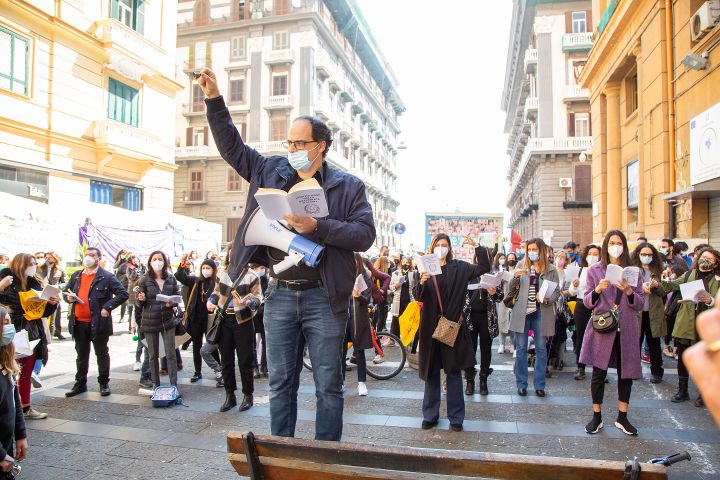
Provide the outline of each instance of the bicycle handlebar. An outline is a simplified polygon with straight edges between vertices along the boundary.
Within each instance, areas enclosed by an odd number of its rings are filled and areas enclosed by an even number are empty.
[[[654,464],[660,464],[668,467],[678,462],[688,460],[692,460],[690,455],[686,450],[684,452],[662,457],[652,459],[647,463]]]

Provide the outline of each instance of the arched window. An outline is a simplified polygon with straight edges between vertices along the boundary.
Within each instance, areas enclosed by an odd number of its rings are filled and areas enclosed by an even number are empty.
[[[193,20],[195,25],[208,25],[210,18],[210,4],[209,0],[196,0],[193,11]]]

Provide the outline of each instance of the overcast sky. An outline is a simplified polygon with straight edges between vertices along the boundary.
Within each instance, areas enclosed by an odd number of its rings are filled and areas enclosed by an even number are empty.
[[[398,221],[406,224],[409,230],[402,238],[403,250],[412,242],[422,247],[424,243],[424,211],[458,211],[472,213],[506,213],[505,202],[508,190],[506,145],[507,137],[503,131],[505,115],[501,107],[512,6],[511,0],[461,0],[442,2],[429,2],[413,0],[356,0],[382,50],[400,81],[398,90],[408,110],[399,119],[402,132],[399,138],[409,147],[398,152],[398,194],[401,204],[398,210]]]

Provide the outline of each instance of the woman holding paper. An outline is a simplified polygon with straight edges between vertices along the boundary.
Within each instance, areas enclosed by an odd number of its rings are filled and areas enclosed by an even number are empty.
[[[650,350],[651,370],[651,383],[661,383],[664,372],[662,365],[662,353],[661,338],[667,334],[667,324],[665,318],[665,312],[664,303],[666,295],[660,286],[663,267],[660,255],[653,245],[645,242],[637,245],[632,256],[633,263],[641,269],[642,275],[642,287],[645,294],[645,301],[641,315],[640,349],[642,348],[643,340],[646,339]]]
[[[48,415],[32,408],[30,403],[31,383],[31,376],[36,359],[41,359],[45,365],[48,358],[48,339],[41,323],[42,319],[54,314],[60,299],[54,296],[46,301],[35,301],[30,299],[38,295],[32,291],[43,289],[40,283],[35,277],[37,266],[35,258],[31,253],[19,253],[11,261],[9,267],[0,271],[0,303],[8,307],[12,321],[17,331],[27,330],[29,342],[39,340],[33,351],[32,355],[20,359],[21,373],[18,383],[18,387],[25,417],[31,419],[44,419]]]
[[[588,325],[584,337],[580,360],[584,364],[593,366],[591,385],[591,392],[593,405],[593,419],[584,427],[588,434],[598,433],[603,426],[601,410],[608,367],[616,368],[618,372],[618,415],[614,425],[628,435],[637,436],[637,429],[626,419],[633,380],[642,378],[642,374],[639,343],[640,339],[640,330],[636,314],[643,309],[645,295],[642,289],[642,280],[640,276],[630,285],[623,274],[612,282],[608,278],[610,270],[625,269],[631,265],[626,236],[620,230],[611,230],[606,235],[602,245],[600,261],[589,268],[583,303],[597,315],[615,310],[618,323],[617,330],[604,333],[595,330],[592,325]]]
[[[600,255],[600,248],[592,244],[588,244],[583,250],[580,255],[579,262],[580,270],[579,277],[570,282],[569,289],[570,295],[577,298],[574,311],[575,333],[574,347],[576,356],[577,368],[573,379],[580,381],[585,379],[585,365],[579,361],[585,332],[593,310],[586,307],[583,301],[587,286],[587,275],[590,267],[599,261]]]
[[[545,384],[547,369],[547,351],[546,338],[555,335],[555,303],[560,293],[557,269],[548,261],[546,245],[542,239],[535,238],[527,241],[526,248],[527,255],[521,266],[516,269],[510,287],[510,292],[517,292],[512,312],[509,330],[515,333],[515,372],[517,391],[520,396],[526,396],[528,383],[528,362],[527,355],[529,333],[532,329],[535,343],[536,358],[533,381],[536,394],[540,397],[545,397]]]
[[[458,432],[462,430],[465,412],[461,373],[465,369],[473,366],[475,362],[472,346],[472,340],[463,319],[453,347],[432,338],[441,316],[452,322],[460,322],[468,281],[491,270],[490,252],[486,248],[473,243],[478,260],[476,265],[454,259],[450,239],[446,234],[440,233],[433,238],[429,250],[440,259],[440,272],[433,276],[423,269],[420,280],[413,293],[415,299],[423,303],[419,332],[420,340],[418,352],[419,360],[418,372],[421,379],[425,381],[422,429],[431,429],[438,424],[441,395],[440,370],[444,370],[447,376],[447,412],[451,430]]]
[[[172,296],[180,294],[180,287],[175,277],[168,271],[166,258],[162,251],[153,251],[149,258],[147,274],[141,279],[136,299],[138,308],[142,309],[142,317],[139,331],[144,334],[147,344],[153,388],[160,386],[159,355],[159,344],[161,336],[166,354],[170,384],[177,387],[177,374],[178,370],[177,359],[175,353],[175,338],[176,316],[174,309],[175,304],[169,301],[162,302],[157,300],[158,295]]]
[[[497,301],[496,306],[498,321],[499,344],[497,354],[504,354],[506,350],[506,340],[509,335],[509,329],[510,309],[501,301]],[[514,253],[510,253],[506,256],[505,254],[499,253],[495,255],[494,270],[497,272],[509,272],[514,273],[514,269],[517,262],[516,257]],[[509,292],[509,281],[503,280],[500,287],[503,297]],[[509,353],[513,353],[514,349],[511,340],[508,349]],[[512,268],[508,265],[512,262]]]
[[[683,358],[684,351],[699,341],[696,328],[696,319],[699,314],[713,306],[720,284],[716,276],[720,267],[720,252],[710,247],[705,247],[696,253],[694,262],[690,271],[680,276],[672,282],[661,282],[662,291],[666,294],[679,289],[682,293],[682,299],[677,314],[672,333],[675,342],[678,359],[678,391],[670,400],[676,403],[689,400],[688,387],[688,371]],[[704,406],[702,397],[698,396],[695,402],[696,406],[700,407]]]
[[[372,284],[371,275],[366,268],[363,259],[358,252],[354,253],[356,265],[356,281],[352,293],[352,300],[349,310],[350,323],[348,322],[344,346],[346,351],[348,342],[352,342],[357,365],[358,381],[357,389],[359,396],[368,396],[368,390],[366,384],[367,375],[365,350],[373,347],[368,308],[371,300]],[[344,378],[346,369],[342,371]]]

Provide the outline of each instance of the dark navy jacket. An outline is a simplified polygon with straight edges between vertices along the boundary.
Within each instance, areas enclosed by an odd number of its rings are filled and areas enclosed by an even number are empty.
[[[128,293],[117,278],[110,272],[101,268],[98,268],[88,294],[91,316],[91,328],[93,339],[97,336],[113,335],[112,316],[102,317],[100,312],[104,308],[110,312],[128,299]],[[65,291],[70,291],[78,295],[80,287],[80,277],[83,271],[82,269],[73,273],[69,281],[66,285]],[[73,303],[71,307],[74,315],[74,306],[78,303]]]
[[[323,187],[325,191],[329,209],[329,216],[318,220],[317,230],[305,237],[326,247],[318,267],[325,287],[327,288],[333,312],[337,315],[348,313],[349,300],[356,276],[353,251],[363,252],[372,246],[376,235],[372,209],[366,198],[364,183],[358,178],[334,168],[324,162],[322,169]],[[296,173],[285,156],[264,157],[258,152],[245,144],[233,123],[222,97],[213,99],[206,99],[208,121],[219,152],[228,164],[234,168],[250,185],[245,214],[242,220],[232,248],[230,275],[235,278],[250,261],[268,266],[266,248],[255,246],[245,248],[242,244],[241,234],[250,216],[258,206],[254,196],[258,188],[286,189],[295,178]]]

